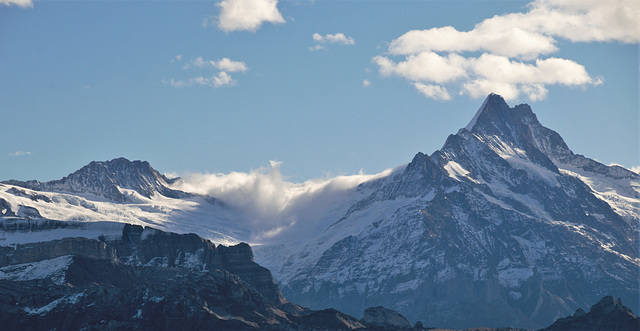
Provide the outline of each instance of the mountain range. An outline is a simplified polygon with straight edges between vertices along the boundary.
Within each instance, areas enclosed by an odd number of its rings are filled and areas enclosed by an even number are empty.
[[[606,295],[618,296],[635,312],[640,308],[639,269],[640,175],[619,166],[607,166],[571,151],[559,134],[543,126],[527,104],[509,107],[500,95],[490,94],[468,125],[446,139],[443,147],[429,155],[418,152],[409,163],[355,185],[326,190],[299,203],[302,207],[285,209],[279,214],[285,225],[258,236],[244,209],[221,197],[187,191],[182,178],[168,179],[145,162],[120,159],[92,163],[62,179],[48,182],[10,180],[0,183],[0,246],[12,246],[79,236],[93,240],[121,237],[121,222],[180,233],[195,233],[214,242],[233,245],[243,240],[252,244],[256,262],[270,270],[287,300],[314,309],[334,308],[357,317],[368,307],[385,306],[426,325],[455,328],[508,326],[533,329],[549,326],[557,319],[596,302]]]

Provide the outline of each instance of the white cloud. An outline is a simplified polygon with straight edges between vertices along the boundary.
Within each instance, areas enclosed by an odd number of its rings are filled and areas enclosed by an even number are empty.
[[[218,69],[219,70],[229,72],[244,72],[248,71],[248,67],[246,66],[245,62],[239,61],[234,61],[227,58],[223,58],[217,61],[213,60],[204,60],[201,56],[194,59],[183,65],[183,69],[187,70],[194,67],[199,69],[208,68]]]
[[[8,154],[11,156],[17,157],[31,155],[31,152],[25,151],[17,151],[13,153]]]
[[[326,43],[346,45],[354,45],[355,43],[354,39],[351,37],[344,36],[346,35],[342,33],[331,34],[327,34],[323,36],[318,33],[314,33],[312,36],[313,40],[317,42]]]
[[[235,85],[237,81],[233,79],[229,72],[245,72],[249,70],[245,62],[232,60],[228,58],[223,58],[219,60],[205,60],[201,57],[198,57],[182,65],[184,70],[188,70],[193,68],[200,69],[209,69],[220,70],[216,73],[208,77],[202,76],[203,75],[183,80],[170,79],[160,81],[164,84],[179,88],[195,86],[208,86],[216,88]],[[177,60],[182,61],[182,56],[180,55],[174,59]]]
[[[631,169],[630,170],[636,173],[640,174],[640,164],[639,166],[635,166],[631,167]]]
[[[471,31],[459,31],[451,26],[409,31],[390,43],[387,53],[373,58],[383,76],[401,76],[413,82],[418,91],[429,97],[436,89],[429,88],[426,94],[424,87],[436,82],[440,88],[444,84],[474,98],[481,98],[492,92],[500,93],[506,99],[514,99],[523,94],[531,101],[546,99],[548,92],[547,85],[588,86],[601,84],[603,79],[591,77],[585,67],[571,60],[553,57],[541,58],[557,51],[560,39],[573,42],[612,41],[635,43],[640,42],[640,7],[635,0],[598,1],[594,0],[537,0],[529,4],[526,12],[495,16],[478,23]]]
[[[0,4],[8,6],[14,5],[25,8],[32,8],[33,6],[33,1],[31,0],[0,0]]]
[[[365,87],[365,88],[370,86],[371,84],[371,82],[369,80],[365,79],[364,79],[362,83],[362,86]]]
[[[249,69],[248,68],[244,62],[231,60],[228,58],[222,58],[222,59],[216,62],[212,61],[211,62],[214,67],[220,70],[228,72],[245,72]]]
[[[386,57],[382,56],[378,56],[374,57],[373,62],[379,66],[380,73],[385,76],[396,75],[406,78],[413,81],[427,81],[439,83],[444,83],[449,82],[467,75],[465,68],[468,66],[468,60],[457,54],[450,54],[445,58],[433,52],[424,52],[419,54],[407,56],[405,60],[397,63]]]
[[[232,86],[236,84],[236,82],[230,75],[223,71],[222,71],[217,74],[215,74],[209,77],[205,77],[201,76],[190,78],[186,80],[176,80],[172,78],[171,80],[162,80],[162,83],[178,88],[188,87],[195,86],[208,86],[216,88],[227,86]]]
[[[516,27],[509,29],[490,31],[478,27],[470,32],[458,31],[452,27],[448,27],[409,31],[397,39],[391,42],[389,49],[390,53],[396,55],[403,55],[418,54],[424,52],[455,52],[480,51],[513,57],[519,56],[529,58],[556,51],[555,41],[551,38],[537,33],[533,33]]]
[[[348,37],[343,33],[339,33],[322,35],[318,33],[313,33],[312,37],[315,42],[320,43],[308,48],[310,52],[311,51],[323,50],[327,48],[322,44],[332,44],[345,45],[350,46],[348,45],[353,45],[356,43],[352,37]]]
[[[362,174],[310,180],[300,183],[288,182],[281,173],[281,162],[270,161],[269,167],[263,167],[248,173],[236,172],[225,174],[185,174],[180,181],[176,183],[176,187],[187,192],[209,195],[244,213],[243,219],[248,220],[248,225],[254,234],[254,241],[268,240],[276,236],[286,236],[289,228],[296,227],[296,236],[302,233],[315,234],[318,228],[326,228],[329,224],[319,226],[321,211],[346,199],[350,190],[355,188],[363,182],[388,175],[391,170],[374,175],[366,175]],[[329,222],[336,222],[332,218]]]
[[[440,101],[446,101],[452,99],[448,92],[446,88],[441,86],[435,85],[428,85],[420,83],[414,83],[413,85],[419,92],[428,97]]]
[[[308,47],[309,52],[310,51],[316,51],[323,50],[326,48],[322,45],[314,45],[316,46]]]
[[[219,87],[235,85],[236,81],[232,79],[230,75],[223,71],[221,71],[216,75],[212,77],[213,81],[213,86],[217,88]]]
[[[239,31],[243,30],[256,32],[261,26],[265,22],[276,24],[285,22],[277,7],[278,0],[223,0],[216,5],[220,8],[220,13],[218,18],[217,25],[220,29],[226,32]]]

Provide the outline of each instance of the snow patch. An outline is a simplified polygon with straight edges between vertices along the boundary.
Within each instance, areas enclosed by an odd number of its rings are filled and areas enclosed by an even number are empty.
[[[499,282],[504,286],[510,288],[514,288],[518,287],[531,277],[534,275],[532,268],[528,267],[526,268],[511,268],[499,271],[498,278]]]
[[[69,305],[78,303],[80,299],[84,296],[83,292],[67,295],[59,299],[55,300],[48,304],[42,307],[38,308],[32,308],[26,307],[22,309],[29,315],[39,315],[48,313],[60,304],[69,304]]]
[[[25,281],[39,279],[52,279],[53,282],[58,285],[63,285],[66,283],[65,274],[69,266],[73,261],[73,256],[67,255],[48,260],[7,266],[0,268],[0,279],[4,279],[14,281]]]

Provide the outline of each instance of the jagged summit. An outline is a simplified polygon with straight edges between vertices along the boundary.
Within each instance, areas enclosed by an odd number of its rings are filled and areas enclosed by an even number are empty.
[[[501,96],[497,94],[491,93],[485,100],[472,119],[464,129],[471,132],[478,133],[482,133],[501,134],[507,132],[523,125],[532,126],[540,126],[536,116],[528,104],[521,104],[511,108]]]
[[[169,179],[151,167],[148,161],[131,161],[123,157],[107,161],[94,161],[61,179],[47,182],[31,181],[24,182],[12,180],[5,183],[43,191],[57,191],[75,193],[88,193],[104,197],[113,201],[122,202],[127,201],[127,194],[122,190],[133,190],[143,196],[149,198],[156,194],[174,198],[183,197],[186,193],[168,188],[177,179]]]

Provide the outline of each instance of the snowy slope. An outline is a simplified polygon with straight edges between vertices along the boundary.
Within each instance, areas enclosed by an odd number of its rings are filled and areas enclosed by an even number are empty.
[[[238,225],[236,216],[227,207],[203,197],[194,196],[178,199],[157,195],[147,198],[132,190],[121,189],[132,202],[120,203],[90,194],[73,195],[69,193],[36,191],[22,187],[0,183],[0,202],[1,212],[0,221],[13,220],[14,223],[22,219],[38,220],[43,219],[64,221],[78,223],[91,223],[100,222],[106,225],[92,226],[89,230],[85,224],[75,229],[56,229],[55,233],[48,233],[48,230],[29,233],[4,231],[0,226],[0,245],[39,239],[58,239],[62,236],[78,236],[95,238],[102,233],[118,232],[118,228],[110,232],[108,224],[115,222],[142,225],[179,233],[199,233],[204,237],[218,243],[234,244],[249,237],[248,232]]]

